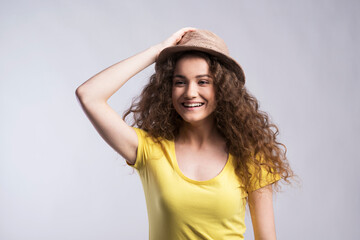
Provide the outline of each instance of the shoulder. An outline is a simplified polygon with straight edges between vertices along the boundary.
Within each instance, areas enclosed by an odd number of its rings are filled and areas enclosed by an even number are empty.
[[[260,155],[260,154],[255,157],[257,161],[253,163],[248,162],[247,167],[248,167],[248,171],[250,174],[250,185],[248,191],[249,192],[251,192],[261,188],[267,186],[280,180],[281,178],[280,174],[278,174],[274,168],[270,167],[263,155]]]
[[[162,156],[163,156],[164,152],[169,152],[171,148],[171,141],[165,139],[160,137],[156,138],[152,136],[145,130],[139,128],[133,127],[138,137],[137,159],[145,163],[146,159],[156,159]]]
[[[148,131],[135,127],[132,127],[135,131],[137,135],[139,142],[140,145],[140,141],[143,143],[154,145],[152,144],[158,144],[165,141],[164,139],[160,137],[156,138],[150,135]]]
[[[132,127],[135,131],[139,139],[141,138],[141,139],[145,138],[149,136],[148,132],[142,129],[136,127]]]

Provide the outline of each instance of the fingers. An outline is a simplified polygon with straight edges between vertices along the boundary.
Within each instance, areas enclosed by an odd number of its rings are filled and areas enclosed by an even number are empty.
[[[196,31],[197,29],[193,27],[184,27],[186,28],[182,28],[175,33],[175,34],[178,33],[180,34],[181,32],[183,34],[190,31]]]
[[[169,38],[154,47],[157,49],[157,53],[155,59],[157,59],[158,55],[163,49],[171,46],[175,46],[181,40],[184,35],[188,32],[196,31],[197,29],[193,27],[184,27],[186,28],[182,28],[176,32],[172,34]]]
[[[184,35],[188,32],[194,31],[198,30],[196,28],[192,27],[187,27],[183,28],[174,33],[173,36],[175,39],[175,44],[179,42],[183,36]]]

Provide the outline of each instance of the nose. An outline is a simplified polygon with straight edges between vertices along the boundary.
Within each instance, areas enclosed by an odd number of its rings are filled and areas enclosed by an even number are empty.
[[[191,82],[187,85],[184,95],[184,97],[187,99],[191,99],[196,98],[198,93],[196,84],[195,84]]]

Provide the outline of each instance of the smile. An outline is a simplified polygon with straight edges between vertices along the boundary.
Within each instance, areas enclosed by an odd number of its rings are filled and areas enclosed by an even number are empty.
[[[187,108],[189,108],[200,107],[204,105],[204,103],[182,103],[183,106]]]

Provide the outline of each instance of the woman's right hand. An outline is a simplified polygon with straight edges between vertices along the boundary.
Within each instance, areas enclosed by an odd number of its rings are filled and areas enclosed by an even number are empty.
[[[162,42],[154,46],[156,48],[157,52],[156,57],[157,60],[158,56],[162,50],[168,47],[174,46],[177,45],[177,44],[187,32],[196,31],[196,28],[190,27],[185,27],[172,34],[171,36]]]

